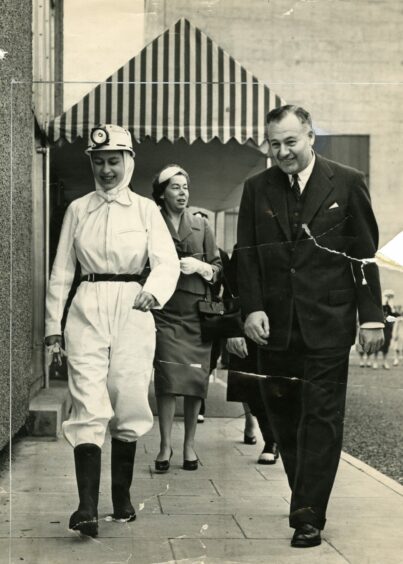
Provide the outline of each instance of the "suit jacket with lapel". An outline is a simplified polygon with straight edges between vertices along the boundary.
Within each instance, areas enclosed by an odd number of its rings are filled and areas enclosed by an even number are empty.
[[[210,282],[212,284],[216,282],[221,278],[222,266],[220,255],[211,228],[206,220],[197,216],[193,216],[188,210],[184,210],[177,232],[165,211],[161,210],[162,214],[173,239],[179,258],[190,256],[208,263],[212,266],[214,271],[213,278]],[[177,285],[176,290],[181,290],[201,295],[206,295],[206,282],[199,274],[185,275],[181,273]]]
[[[251,312],[264,310],[268,314],[270,325],[269,348],[283,350],[289,345],[293,313],[297,314],[303,337],[308,346],[314,349],[350,346],[355,340],[357,307],[360,322],[383,321],[378,269],[373,263],[364,269],[367,284],[363,285],[361,263],[348,259],[346,255],[359,259],[374,257],[378,242],[378,229],[371,206],[368,190],[360,172],[316,155],[316,161],[306,188],[305,200],[300,217],[295,219],[299,226],[296,239],[292,239],[286,193],[290,188],[288,176],[275,166],[246,181],[241,203],[238,224],[238,285],[244,316]],[[312,237],[301,227],[306,224]]]

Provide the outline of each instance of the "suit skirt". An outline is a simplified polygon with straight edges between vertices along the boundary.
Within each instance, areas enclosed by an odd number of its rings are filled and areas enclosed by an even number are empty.
[[[154,384],[156,396],[165,395],[193,396],[206,399],[208,386],[211,351],[211,343],[203,343],[201,337],[200,319],[198,309],[198,302],[204,297],[181,290],[177,290],[162,310],[153,310],[156,327],[156,350],[154,364]]]

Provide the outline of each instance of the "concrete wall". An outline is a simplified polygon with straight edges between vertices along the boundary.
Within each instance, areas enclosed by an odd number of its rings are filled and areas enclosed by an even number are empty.
[[[401,81],[403,65],[403,6],[400,0],[335,0],[331,1],[273,0],[146,0],[145,5],[147,14],[145,39],[149,41],[181,17],[185,17],[208,34],[259,79],[269,85],[288,102],[300,104],[310,110],[317,125],[322,129],[341,134],[364,134],[370,136],[370,180],[373,203],[380,227],[382,245],[403,229],[403,162],[399,145],[403,135],[403,85]],[[382,270],[383,285],[396,288],[398,303],[403,303],[403,276]]]
[[[31,47],[31,1],[3,0],[0,21],[0,48],[9,53],[0,62],[0,217],[0,431],[0,449],[9,441],[10,433],[14,434],[23,424],[27,414],[29,390],[31,379],[31,331],[32,325],[31,258],[31,168],[33,137],[33,117],[31,109],[32,68]],[[10,396],[12,401],[12,415],[10,423]],[[24,81],[24,84],[10,84],[14,81]]]

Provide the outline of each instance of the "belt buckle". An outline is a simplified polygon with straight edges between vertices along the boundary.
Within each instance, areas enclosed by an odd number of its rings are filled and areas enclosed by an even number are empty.
[[[88,280],[91,282],[95,282],[95,275],[94,273],[90,273],[88,276]]]

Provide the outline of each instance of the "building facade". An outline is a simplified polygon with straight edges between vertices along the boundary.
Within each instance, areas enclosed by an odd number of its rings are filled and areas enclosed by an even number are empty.
[[[403,229],[403,219],[399,211],[403,206],[403,190],[401,182],[403,163],[395,142],[403,135],[403,87],[401,83],[403,35],[403,13],[400,0],[337,0],[333,2],[295,2],[286,0],[145,0],[146,20],[145,40],[149,41],[181,17],[185,17],[208,34],[260,80],[272,88],[289,103],[299,104],[310,110],[318,127],[332,134],[369,137],[369,181],[371,194],[380,229],[380,246],[384,244]],[[403,303],[403,283],[400,274],[388,271],[381,271],[383,286],[395,288],[398,303]]]
[[[29,400],[43,384],[43,300],[45,283],[42,245],[44,228],[43,219],[44,193],[44,141],[41,131],[40,122],[43,116],[54,112],[61,101],[61,90],[50,83],[60,77],[62,51],[61,44],[62,2],[57,0],[24,0],[20,2],[6,0],[2,4],[0,23],[0,48],[5,54],[0,61],[0,126],[2,134],[0,140],[0,190],[2,205],[0,209],[0,255],[2,267],[0,273],[0,403],[0,450],[24,426],[28,412]],[[41,86],[36,84],[37,79],[46,81],[46,96]]]

